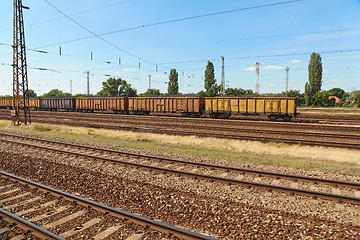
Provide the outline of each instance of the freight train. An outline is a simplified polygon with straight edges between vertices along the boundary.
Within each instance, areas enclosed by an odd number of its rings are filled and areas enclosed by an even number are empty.
[[[213,118],[228,118],[233,115],[267,115],[270,120],[277,121],[275,120],[289,121],[297,115],[297,111],[296,98],[282,97],[227,97],[221,96],[219,97],[87,97],[77,98],[73,97],[53,98],[31,98],[29,101],[30,108],[36,110],[48,110],[55,111],[59,110],[66,111],[91,112],[98,112],[102,111],[126,114],[135,114],[148,115],[152,113],[179,113],[183,116],[188,117],[198,117],[202,115],[207,115]],[[13,105],[13,99],[9,98],[0,98],[0,108],[12,109]]]

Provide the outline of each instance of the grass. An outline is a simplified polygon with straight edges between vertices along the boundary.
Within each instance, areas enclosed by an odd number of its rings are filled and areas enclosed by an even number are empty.
[[[133,132],[86,128],[55,125],[41,125],[35,124],[28,126],[15,127],[10,125],[10,123],[5,121],[0,121],[0,129],[38,135],[56,137],[90,143],[96,143],[126,147],[187,156],[204,157],[214,159],[218,159],[253,164],[269,165],[308,170],[315,170],[325,172],[342,174],[360,176],[360,151],[353,150],[303,146],[297,145],[289,145],[281,143],[271,143],[249,142],[233,140],[206,138],[199,138],[192,136],[185,137]]]
[[[49,127],[51,126],[45,125],[34,125],[34,130],[41,132],[47,132],[53,130]]]
[[[298,107],[298,112],[303,113],[308,113],[327,114],[356,114],[360,114],[360,108],[353,107],[351,108],[332,107],[325,108],[319,107],[318,107]]]

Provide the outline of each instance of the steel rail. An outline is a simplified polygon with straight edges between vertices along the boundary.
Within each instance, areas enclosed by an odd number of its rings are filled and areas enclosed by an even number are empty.
[[[0,215],[5,221],[9,222],[14,223],[20,228],[26,231],[32,232],[31,233],[31,234],[38,237],[42,239],[44,239],[65,240],[65,238],[63,238],[47,230],[42,228],[39,226],[20,217],[7,211],[0,208]]]
[[[44,149],[50,151],[57,152],[69,155],[69,154],[89,159],[99,160],[107,162],[112,162],[120,164],[127,166],[132,166],[136,168],[146,169],[152,171],[163,173],[169,173],[181,176],[181,175],[186,176],[192,177],[196,179],[200,179],[219,182],[231,185],[239,185],[249,187],[255,187],[271,191],[275,190],[281,192],[295,194],[299,195],[308,196],[315,198],[320,198],[330,200],[335,200],[341,202],[345,202],[360,205],[360,198],[335,194],[326,193],[315,191],[273,185],[251,182],[221,177],[206,175],[201,174],[175,170],[135,163],[119,160],[89,155],[88,154],[76,153],[42,146],[38,146],[30,144],[22,143],[15,142],[1,139],[1,141],[23,145],[38,148]]]
[[[348,138],[356,139],[360,139],[360,135],[348,134],[327,133],[317,132],[309,132],[295,131],[281,130],[261,129],[245,128],[247,129],[242,128],[221,126],[216,125],[216,123],[208,123],[210,124],[196,122],[196,127],[205,128],[209,128],[212,130],[216,130],[223,131],[225,130],[230,132],[235,130],[238,132],[257,132],[269,134],[282,134],[299,136],[318,136],[326,138],[337,138],[350,139]],[[94,120],[94,118],[77,116],[71,116],[70,115],[71,119],[76,119],[84,121]],[[118,119],[107,120],[107,123],[123,123],[127,120]],[[177,126],[184,127],[188,127],[188,125],[179,123],[181,124],[166,123],[167,127]],[[46,118],[52,118],[51,116]],[[148,121],[146,124],[149,125]],[[159,121],[154,121],[157,122]]]
[[[114,154],[129,156],[137,158],[141,158],[172,163],[179,163],[192,166],[198,167],[202,167],[219,170],[228,171],[238,172],[243,173],[248,173],[260,176],[266,176],[276,178],[293,179],[291,180],[304,181],[318,183],[331,184],[337,186],[342,186],[352,188],[360,188],[360,183],[354,182],[341,181],[337,180],[320,178],[278,173],[274,172],[271,172],[234,167],[225,166],[219,165],[194,162],[183,160],[165,158],[145,155],[127,152],[100,148],[68,143],[45,139],[41,139],[33,137],[26,136],[22,136],[6,133],[1,133],[0,131],[0,136],[5,136],[18,138],[28,140],[38,141],[42,142],[55,144],[74,147],[75,148],[82,148],[86,150],[93,150],[101,152],[106,152]]]
[[[216,123],[223,124],[227,122],[231,122],[232,124],[236,124],[243,125],[248,122],[252,125],[259,125],[258,120],[260,119],[254,119],[240,120],[235,118],[229,119],[216,119],[203,118],[199,119],[195,119],[197,123],[207,124],[208,123],[212,124],[216,122]],[[131,115],[132,116],[125,115],[117,115],[110,113],[103,113],[93,113],[95,117],[101,118],[101,115],[106,115],[111,116],[112,121],[122,122],[125,119],[133,118],[132,119],[140,120],[137,118],[143,118],[143,117]],[[85,119],[77,115],[85,115],[87,114],[74,112],[70,113],[66,112],[56,112],[56,114],[47,114],[48,116],[41,115],[42,118],[51,119],[57,114],[58,116],[67,117],[75,119]],[[315,125],[314,126],[315,122],[309,124],[302,120],[292,122],[303,122],[297,125],[292,125],[298,127],[298,126],[305,127],[303,126],[310,127],[313,131],[315,126],[315,130],[327,128],[328,125],[322,124],[320,123]],[[179,118],[179,116],[171,116],[155,115],[150,116],[144,117],[152,120],[150,121],[157,122],[160,120],[154,118],[159,118],[170,119]],[[275,122],[263,121],[268,125],[277,124],[276,128],[284,128],[285,124],[292,124],[294,123],[280,122]],[[358,127],[351,127],[347,126],[341,126],[341,130],[351,131],[348,133],[351,134]],[[180,118],[184,121],[189,120],[186,122],[194,121],[194,119],[190,118]],[[344,135],[340,135],[341,138],[346,138],[347,134],[342,134]],[[4,117],[4,116],[0,110],[0,117]],[[47,122],[44,120],[36,120],[39,122]],[[5,118],[10,119],[9,115],[6,115]],[[114,119],[118,116],[122,119]],[[332,137],[331,134],[326,137]],[[76,116],[70,116],[74,114]],[[288,131],[284,131],[285,134]],[[261,124],[263,127],[264,123]],[[358,137],[355,135],[356,139]],[[77,126],[77,125],[71,124]],[[336,135],[333,136],[336,137]]]
[[[121,129],[131,131],[163,133],[172,135],[177,134],[187,136],[210,137],[229,139],[244,140],[264,142],[280,142],[290,144],[299,144],[315,146],[335,147],[353,149],[360,149],[360,144],[354,143],[346,143],[342,142],[310,140],[299,139],[271,137],[257,136],[246,136],[231,134],[225,134],[197,132],[191,132],[183,130],[165,129],[156,128],[152,127],[147,128],[141,127],[119,126],[107,125],[94,123],[90,123],[86,122],[81,124],[79,123],[68,122],[67,125],[76,126],[83,126],[95,128],[100,128],[117,130]],[[38,122],[54,124],[64,124],[64,122],[55,120],[48,121],[40,120],[35,120]]]
[[[233,124],[238,124],[242,125],[249,122],[252,124],[261,125],[271,125],[275,124],[279,127],[283,128],[282,127],[289,124],[293,124],[294,126],[294,122],[280,122],[264,121],[267,123],[258,123],[258,119],[247,119],[245,120],[241,118],[220,119],[202,118],[186,118],[178,116],[154,115],[147,116],[131,115],[123,115],[101,112],[97,113],[92,113],[92,117],[100,118],[105,115],[110,116],[111,121],[120,121],[124,120],[133,119],[140,120],[144,118],[150,119],[154,122],[163,122],[162,118],[163,119],[173,119],[179,118],[186,122],[192,122],[196,120],[197,123],[204,124],[208,123],[213,124],[218,123],[223,124],[227,122],[231,122]],[[57,115],[57,116],[73,118],[75,119],[88,117],[89,114],[84,113],[72,112],[58,112],[54,113],[52,112],[44,111],[41,115],[34,112],[35,116],[39,116],[43,118],[52,118]],[[319,125],[320,129],[327,126],[323,124],[310,123],[305,123],[304,120],[298,119],[300,121],[294,121],[297,122],[301,121],[303,123],[297,125],[302,127],[305,125],[308,127],[313,127],[314,124]],[[341,126],[341,128],[349,128],[349,126]],[[0,110],[0,116],[4,116],[2,112]],[[9,117],[9,115],[5,115],[5,117]],[[355,126],[351,128],[356,128]],[[43,115],[46,114],[46,116]]]
[[[206,235],[199,233],[193,232],[171,225],[139,215],[106,205],[106,204],[101,203],[75,195],[35,182],[21,177],[16,176],[12,174],[1,171],[0,172],[1,175],[6,177],[32,186],[43,190],[52,194],[63,198],[71,201],[75,201],[81,205],[86,206],[86,207],[91,206],[92,208],[101,212],[107,212],[113,216],[121,218],[126,218],[135,223],[144,226],[148,226],[152,229],[165,233],[170,233],[180,238],[187,240],[203,239],[204,240],[215,240],[216,238]]]

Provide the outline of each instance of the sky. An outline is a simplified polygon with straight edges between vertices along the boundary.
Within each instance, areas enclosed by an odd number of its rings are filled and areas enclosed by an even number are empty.
[[[41,95],[53,89],[57,89],[75,94],[87,92],[87,71],[90,79],[90,93],[95,94],[102,89],[102,82],[111,77],[120,77],[129,83],[140,93],[145,92],[149,87],[158,89],[163,93],[167,92],[167,85],[170,69],[175,68],[179,74],[179,92],[184,93],[196,93],[204,89],[204,72],[208,59],[214,64],[217,83],[221,84],[221,75],[222,69],[221,56],[224,57],[226,87],[249,89],[255,90],[255,63],[260,62],[260,93],[278,93],[284,91],[286,75],[285,67],[289,67],[289,89],[304,91],[304,86],[308,79],[308,65],[312,51],[321,54],[323,66],[323,90],[339,87],[347,91],[360,90],[360,0],[105,0],[99,1],[77,0],[23,0],[23,5],[28,6],[29,10],[24,9],[25,33],[29,88]],[[0,95],[12,95],[12,71],[13,1],[0,0]]]

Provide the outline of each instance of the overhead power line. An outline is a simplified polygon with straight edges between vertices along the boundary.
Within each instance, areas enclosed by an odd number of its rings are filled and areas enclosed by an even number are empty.
[[[102,37],[101,36],[101,35],[96,34],[92,31],[87,28],[86,27],[75,20],[68,15],[63,12],[55,6],[48,1],[49,0],[43,0],[55,9],[60,13],[73,22],[88,32],[94,37],[96,37],[108,44],[121,51],[135,58],[148,63],[155,65],[157,65],[157,64],[150,61],[142,58],[123,49],[114,44],[107,40]]]
[[[201,18],[209,17],[219,15],[232,13],[236,12],[256,9],[269,7],[288,4],[303,1],[301,0],[292,0],[290,1],[286,1],[268,4],[259,5],[255,6],[248,7],[223,11],[199,15],[187,17],[175,19],[154,23],[137,26],[119,30],[109,32],[100,34],[96,34],[96,35],[91,32],[92,36],[90,36],[74,39],[61,42],[47,45],[41,47],[48,47],[56,45],[62,44],[79,41],[101,36],[110,35],[117,33],[129,31],[139,29],[156,26],[172,23],[190,20]],[[51,5],[47,0],[43,0],[45,1]]]
[[[309,55],[313,52],[302,52],[300,53],[292,53],[280,54],[262,55],[250,56],[230,57],[226,58],[229,60],[244,59],[257,59],[266,58],[277,57],[292,56]],[[162,65],[178,64],[191,63],[201,62],[214,61],[220,61],[220,58],[216,58],[212,59],[201,59],[185,61],[169,62],[159,63]],[[360,49],[351,49],[347,50],[341,50],[323,51],[319,51],[319,53],[323,54],[340,53],[359,52],[360,52]]]

